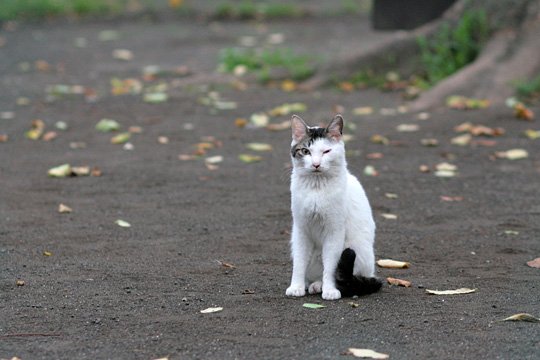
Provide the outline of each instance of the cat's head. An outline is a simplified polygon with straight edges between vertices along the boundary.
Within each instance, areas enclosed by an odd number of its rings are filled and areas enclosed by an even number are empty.
[[[291,120],[292,128],[292,132],[291,155],[294,169],[309,174],[329,174],[338,167],[341,168],[345,163],[345,153],[344,144],[342,140],[343,120],[342,115],[336,115],[328,125],[327,127],[309,127],[298,115],[293,115]]]

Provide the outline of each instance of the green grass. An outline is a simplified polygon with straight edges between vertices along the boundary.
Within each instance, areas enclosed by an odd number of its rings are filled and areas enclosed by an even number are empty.
[[[244,20],[255,19],[289,18],[294,17],[300,17],[305,15],[306,11],[296,5],[291,4],[267,3],[256,3],[253,1],[246,0],[239,3],[225,2],[218,4],[214,12],[214,17],[220,19],[240,19]]]
[[[29,19],[38,19],[57,16],[68,15],[77,15],[104,14],[119,10],[125,5],[125,0],[0,0],[0,20]]]
[[[516,83],[516,93],[518,97],[522,100],[529,101],[540,100],[540,74],[531,80],[527,81],[521,81]]]
[[[262,83],[271,80],[273,70],[284,70],[291,79],[299,81],[310,77],[314,72],[314,66],[309,56],[295,54],[291,49],[265,49],[261,50],[232,48],[226,48],[221,51],[219,68],[226,72],[233,72],[237,66],[241,65],[246,67],[248,71],[256,73],[258,78]]]
[[[488,32],[488,24],[485,12],[479,11],[475,11],[466,13],[455,27],[451,28],[448,24],[443,25],[440,31],[431,39],[427,39],[423,37],[418,38],[418,43],[421,50],[421,61],[425,78],[429,83],[434,84],[454,73],[464,66],[472,62],[479,53],[483,44],[487,38]]]

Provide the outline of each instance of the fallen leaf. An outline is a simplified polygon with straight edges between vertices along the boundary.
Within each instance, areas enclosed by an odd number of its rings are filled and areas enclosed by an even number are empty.
[[[8,135],[6,134],[0,134],[0,143],[3,143],[8,141]]]
[[[208,313],[212,313],[219,312],[223,310],[223,307],[211,307],[200,311],[200,313],[206,314]]]
[[[435,147],[439,145],[439,143],[437,139],[431,138],[427,138],[425,139],[421,139],[421,141],[420,141],[423,146],[430,147]]]
[[[46,257],[52,256],[52,252],[46,251],[44,251],[43,254],[43,256],[48,256]]]
[[[143,99],[144,102],[151,103],[160,103],[168,101],[168,97],[167,93],[161,92],[157,92],[155,93],[150,93],[144,94]]]
[[[423,173],[429,173],[431,171],[428,165],[427,165],[424,164],[419,166],[419,171]]]
[[[233,265],[233,264],[225,262],[220,260],[216,260],[216,262],[217,262],[222,266],[226,268],[234,269],[237,267]]]
[[[169,143],[169,138],[165,136],[159,136],[158,139],[158,143],[162,144],[164,145]]]
[[[52,141],[54,139],[58,136],[58,133],[54,131],[48,131],[42,136],[42,140],[48,142],[48,141]]]
[[[472,139],[472,135],[468,134],[464,134],[459,136],[458,136],[451,139],[451,144],[457,145],[460,146],[464,146],[469,145]]]
[[[52,168],[48,170],[48,175],[51,177],[66,177],[71,175],[72,174],[72,170],[70,165],[68,164],[64,164]]]
[[[71,175],[80,176],[89,176],[91,171],[89,166],[75,166],[71,168]]]
[[[241,128],[245,127],[248,123],[247,119],[243,118],[236,118],[234,122],[235,126]]]
[[[518,101],[513,107],[514,112],[514,116],[519,119],[523,119],[528,121],[532,121],[534,118],[534,112],[528,108],[522,103]]]
[[[262,157],[254,155],[246,154],[241,154],[240,153],[239,158],[242,162],[249,163],[251,163],[258,162],[262,160]]]
[[[412,282],[405,280],[389,277],[387,277],[387,282],[391,285],[406,287],[410,287]]]
[[[265,127],[268,125],[269,121],[269,116],[264,113],[256,113],[251,115],[250,120],[250,124],[256,128]]]
[[[386,198],[393,199],[397,199],[398,197],[398,195],[394,193],[386,193],[384,194]]]
[[[514,315],[513,315],[502,320],[500,321],[517,321],[532,322],[536,323],[540,322],[540,319],[533,316],[527,313],[519,313]]]
[[[524,132],[524,135],[528,138],[532,140],[535,140],[540,138],[540,130],[536,130],[528,129]]]
[[[448,163],[444,162],[436,165],[436,170],[434,174],[435,176],[440,177],[452,177],[456,175],[457,167],[458,166]]]
[[[530,267],[536,268],[540,268],[540,257],[538,258],[537,258],[527,262],[527,265]]]
[[[422,112],[418,114],[417,117],[418,120],[427,120],[432,116],[428,113],[426,112]]]
[[[370,106],[366,106],[362,107],[358,107],[353,109],[353,113],[354,115],[363,116],[372,114],[374,111],[372,107]]]
[[[371,136],[370,140],[372,143],[379,144],[388,145],[390,141],[389,140],[388,138],[378,134],[374,134],[376,135]]]
[[[72,149],[81,149],[86,148],[86,143],[84,142],[70,142],[69,147]]]
[[[350,348],[349,348],[347,352],[347,354],[354,355],[352,356],[362,358],[381,359],[388,359],[390,355],[377,352],[370,349]]]
[[[73,209],[66,205],[61,203],[60,205],[59,203],[58,212],[61,213],[71,213]]]
[[[519,231],[511,230],[505,230],[504,233],[506,235],[519,235]]]
[[[366,159],[376,160],[381,159],[384,157],[384,154],[377,152],[373,153],[370,153],[366,154]]]
[[[291,92],[297,89],[297,83],[291,80],[288,79],[281,82],[281,89],[286,92]]]
[[[219,155],[216,156],[208,157],[205,159],[205,163],[207,164],[214,165],[222,162],[223,160],[223,156]]]
[[[355,88],[354,84],[350,82],[346,81],[343,81],[338,84],[339,89],[345,92],[350,92],[354,90]]]
[[[112,30],[102,30],[98,35],[98,39],[101,41],[110,41],[117,40],[120,38],[120,34],[118,31]]]
[[[246,148],[247,148],[254,151],[261,151],[259,152],[266,151],[272,151],[273,149],[272,145],[264,143],[250,143],[246,144]]]
[[[16,286],[23,286],[25,285],[25,281],[21,280],[16,280]]]
[[[15,112],[11,111],[4,111],[0,112],[0,119],[5,120],[10,120],[15,118]]]
[[[427,294],[440,295],[450,295],[463,294],[467,294],[472,293],[476,291],[476,289],[464,288],[458,288],[460,289],[452,290],[445,290],[441,291],[437,290],[432,290],[426,289]]]
[[[133,134],[141,134],[143,131],[142,127],[138,126],[130,126],[128,129],[129,132]]]
[[[375,168],[375,167],[371,165],[366,165],[363,171],[363,174],[367,176],[378,176],[379,174],[379,173]]]
[[[114,51],[113,49],[112,57],[115,59],[119,60],[128,61],[132,60],[134,56],[133,55],[132,51],[125,49],[115,49]]]
[[[121,227],[127,227],[125,228],[131,227],[131,224],[126,221],[119,219],[115,221],[116,224]]]
[[[491,104],[488,100],[484,99],[466,98],[468,97],[458,95],[454,95],[448,97],[446,101],[447,106],[453,109],[458,109],[462,110],[469,109],[482,109],[487,107]]]
[[[381,216],[386,219],[391,220],[395,220],[399,217],[395,214],[387,213],[382,213]]]
[[[509,150],[500,152],[496,152],[495,155],[497,158],[501,158],[511,160],[516,160],[523,159],[528,157],[528,153],[526,150],[522,149],[513,149]]]
[[[476,136],[500,136],[504,134],[505,130],[504,129],[499,127],[495,128],[491,128],[483,125],[474,125],[469,131],[471,135]]]
[[[103,118],[95,126],[96,130],[103,132],[107,132],[116,131],[120,129],[120,125],[117,121],[110,119]]]
[[[41,136],[43,133],[45,127],[45,123],[41,119],[37,119],[32,121],[31,125],[31,129],[26,132],[25,135],[28,139],[34,140],[38,140]]]
[[[142,82],[140,80],[132,78],[121,79],[114,77],[110,80],[111,94],[115,96],[129,94],[135,95],[140,94],[143,88]]]
[[[381,259],[376,262],[378,266],[384,268],[397,269],[408,268],[410,267],[410,263],[408,262],[392,260],[393,259]]]
[[[123,132],[111,138],[110,142],[113,144],[123,144],[127,142],[128,142],[131,137],[131,133],[129,132]]]
[[[242,295],[248,295],[255,294],[255,290],[247,289],[246,289],[242,291]]]
[[[196,157],[195,155],[185,154],[179,154],[178,157],[179,160],[184,161],[188,161],[196,159]]]
[[[318,309],[327,307],[325,305],[310,303],[305,303],[304,302],[303,307],[311,309]]]
[[[354,302],[348,302],[347,304],[351,306],[353,308],[358,308],[360,305],[358,303]]]
[[[286,120],[280,123],[275,123],[269,124],[265,127],[269,130],[272,131],[279,131],[288,130],[291,128],[291,124],[289,120]]]
[[[415,132],[419,130],[420,129],[419,125],[415,124],[401,124],[397,126],[396,129],[399,132]]]
[[[459,196],[440,196],[441,201],[449,202],[453,202],[462,201],[463,199],[463,197]]]
[[[91,170],[90,175],[94,177],[98,177],[102,176],[102,172],[100,168],[96,167],[93,167]]]
[[[454,131],[457,132],[469,132],[472,128],[474,125],[471,123],[469,122],[465,122],[461,124],[455,127],[454,126]]]
[[[62,121],[57,121],[54,126],[59,130],[60,130],[64,131],[68,129],[68,124],[66,122]]]
[[[269,115],[274,117],[281,116],[289,115],[290,114],[300,112],[304,112],[307,110],[307,106],[303,103],[298,102],[296,103],[285,103],[281,105],[276,107],[269,111]]]

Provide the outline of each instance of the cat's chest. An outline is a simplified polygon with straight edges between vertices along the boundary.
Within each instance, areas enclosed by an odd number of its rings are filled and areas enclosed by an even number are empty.
[[[309,191],[303,190],[292,194],[292,207],[296,218],[300,217],[306,220],[314,221],[318,221],[338,215],[342,210],[344,206],[344,197],[342,191]]]

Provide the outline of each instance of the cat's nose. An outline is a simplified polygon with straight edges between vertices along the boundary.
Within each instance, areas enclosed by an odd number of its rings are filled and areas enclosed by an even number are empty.
[[[313,166],[316,170],[317,169],[320,167],[320,164],[313,164]]]

